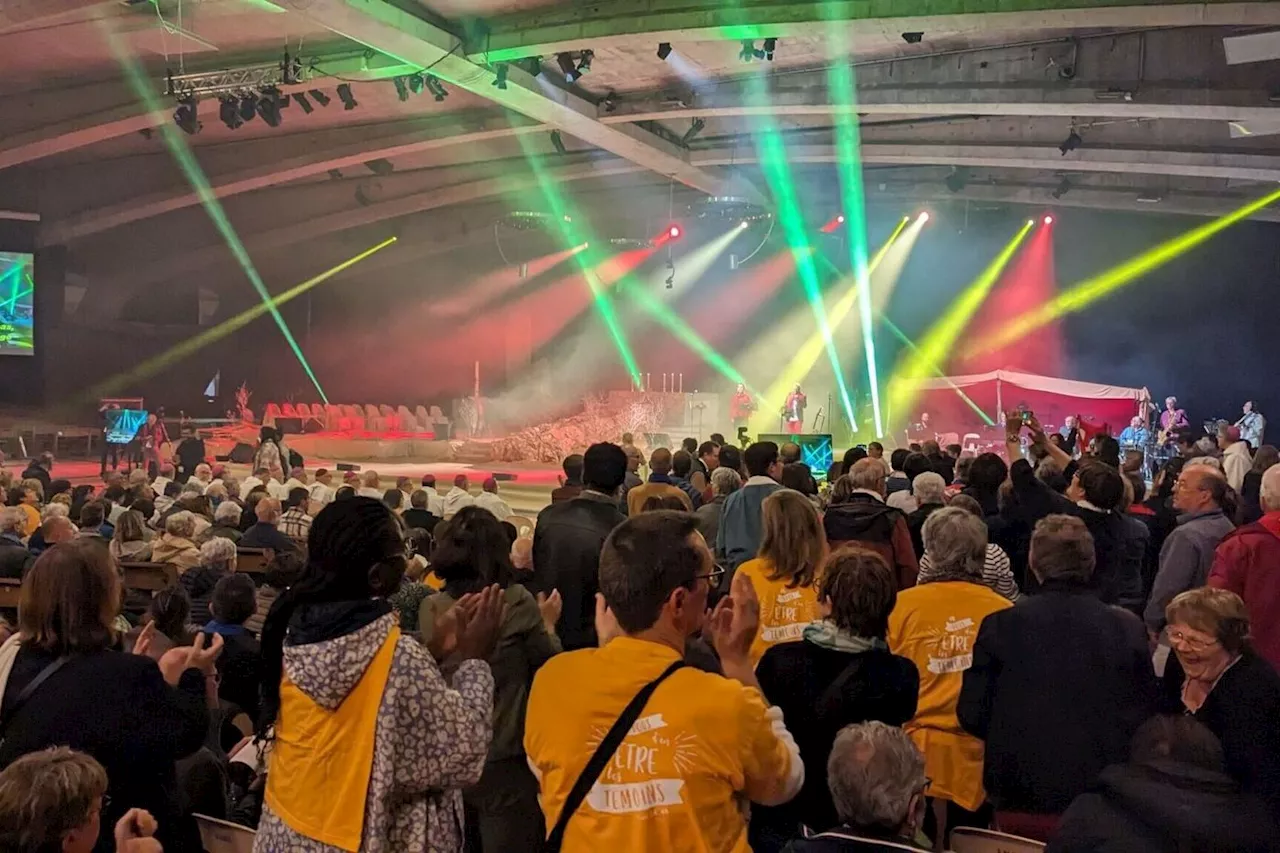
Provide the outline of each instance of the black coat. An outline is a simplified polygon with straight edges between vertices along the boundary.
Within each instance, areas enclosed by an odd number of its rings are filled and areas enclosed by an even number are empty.
[[[95,851],[113,851],[113,826],[130,807],[149,810],[159,824],[158,838],[167,853],[181,853],[200,849],[193,821],[181,818],[174,761],[195,752],[204,742],[209,725],[204,676],[195,669],[184,672],[176,690],[164,682],[155,660],[108,649],[73,658],[39,687],[10,722],[0,749],[0,769],[25,754],[60,744],[90,754],[104,766],[109,780],[110,806],[102,813],[101,832]],[[54,657],[49,653],[25,647],[18,652],[0,707],[6,716],[17,695]]]
[[[784,840],[798,836],[802,824],[818,830],[838,823],[827,782],[827,763],[837,732],[846,725],[875,720],[899,727],[915,716],[920,679],[914,662],[881,649],[855,654],[828,649],[803,640],[778,644],[766,650],[755,671],[767,702],[781,709],[788,729],[797,742],[805,768],[805,781],[800,793],[787,804],[773,807],[752,806],[751,843],[754,850],[776,850],[780,845],[768,843],[771,838]],[[839,690],[830,690],[841,677],[846,678]]]
[[[22,473],[20,480],[31,479],[38,480],[42,485],[45,501],[52,497],[48,494],[51,482],[51,473],[41,465],[33,460]]]
[[[1155,709],[1156,687],[1145,628],[1137,618],[1102,603],[1087,588],[1049,583],[1036,595],[1025,596],[1013,607],[984,618],[975,643],[972,666],[965,672],[956,713],[963,729],[985,741],[984,786],[997,809],[1057,815],[1090,786],[1103,767],[1126,760],[1131,736]]]
[[[1261,801],[1242,795],[1238,784],[1225,774],[1167,759],[1147,764],[1112,765],[1103,770],[1094,789],[1076,798],[1064,815],[1058,830],[1047,846],[1046,853],[1207,853],[1214,851],[1252,853],[1272,850],[1277,828]]]
[[[434,534],[436,526],[440,523],[441,519],[424,508],[411,508],[404,511],[402,515],[406,527],[410,529],[419,528]]]
[[[559,589],[563,603],[562,613],[557,624],[557,632],[565,651],[597,645],[594,623],[600,553],[605,539],[614,528],[626,519],[614,499],[592,492],[550,505],[538,515],[532,550],[534,578],[525,584],[534,594]]]
[[[22,579],[27,569],[31,566],[35,559],[34,555],[20,541],[16,541],[7,536],[0,536],[0,578]]]
[[[844,826],[840,826],[833,829],[794,840],[784,848],[784,853],[902,853],[902,851],[917,851],[922,849],[902,838],[888,839],[881,836],[868,834]]]
[[[910,533],[917,560],[922,559],[924,552],[924,546],[922,536],[922,530],[925,522],[934,511],[944,508],[945,504],[925,504],[906,516],[908,529]]]

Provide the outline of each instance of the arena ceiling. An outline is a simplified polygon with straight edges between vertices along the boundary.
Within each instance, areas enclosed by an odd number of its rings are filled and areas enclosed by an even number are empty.
[[[163,98],[165,73],[227,71],[296,56],[312,77],[284,91],[325,93],[330,103],[286,108],[277,128],[255,119],[234,130],[224,125],[214,96],[198,101],[200,132],[185,137],[232,222],[255,254],[287,253],[302,244],[364,247],[388,224],[414,240],[419,259],[485,227],[520,195],[538,189],[526,153],[544,153],[555,184],[599,216],[625,216],[618,199],[644,207],[716,194],[770,201],[752,137],[763,111],[777,121],[805,205],[838,208],[835,128],[844,103],[827,84],[834,65],[853,63],[869,205],[958,204],[1076,207],[1214,216],[1229,212],[1280,180],[1280,72],[1279,3],[1071,0],[593,0],[7,0],[0,9],[0,209],[38,214],[41,245],[67,245],[75,269],[92,271],[96,281],[147,284],[225,262],[226,247],[209,223],[190,180],[153,129],[172,118],[173,97]],[[121,76],[121,57],[140,62],[165,108],[151,113]],[[426,68],[448,91],[442,101],[425,91],[401,100],[393,80]],[[777,39],[774,60],[741,61],[741,39]],[[558,54],[580,63],[583,50],[593,53],[589,72],[570,84],[561,73]],[[766,67],[767,107],[747,78]],[[335,90],[347,84],[358,106],[345,110]],[[1061,149],[1073,132],[1079,147]]]

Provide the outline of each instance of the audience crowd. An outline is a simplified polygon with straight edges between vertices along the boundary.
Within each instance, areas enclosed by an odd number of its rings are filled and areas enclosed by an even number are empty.
[[[187,435],[179,467],[104,472],[101,489],[58,478],[58,460],[44,453],[17,476],[0,461],[0,575],[17,596],[0,629],[0,851],[200,851],[205,817],[245,826],[259,851],[738,851],[846,853],[950,849],[953,831],[994,830],[1045,844],[1050,852],[1280,850],[1280,453],[1224,426],[1215,446],[1188,442],[1147,481],[1102,430],[1083,448],[1009,413],[1004,453],[967,454],[930,440],[886,453],[880,442],[853,448],[818,481],[794,444],[727,445],[721,436],[642,453],[629,434],[563,459],[563,480],[534,522],[516,513],[491,477],[475,491],[464,473],[442,490],[432,476],[386,484],[377,472],[312,471],[267,427],[245,479],[203,458],[204,444]]]

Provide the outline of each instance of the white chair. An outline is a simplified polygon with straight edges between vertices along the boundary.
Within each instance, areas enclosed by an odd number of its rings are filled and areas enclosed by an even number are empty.
[[[977,454],[977,443],[981,438],[980,434],[972,433],[965,433],[962,443],[964,452]]]
[[[206,853],[252,853],[256,834],[254,830],[223,820],[197,814],[195,816]]]
[[[949,849],[955,853],[1040,853],[1045,850],[1046,845],[1041,842],[992,830],[967,827],[957,827],[951,831]]]

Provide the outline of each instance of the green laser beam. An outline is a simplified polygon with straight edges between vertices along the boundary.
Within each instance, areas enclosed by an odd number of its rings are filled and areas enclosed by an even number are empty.
[[[16,293],[3,303],[0,303],[0,306],[6,306],[11,309],[16,306],[16,302],[20,299],[33,292],[34,288],[29,288],[17,293]]]
[[[120,43],[112,26],[104,20],[101,25],[109,46],[122,69],[130,87],[149,112],[157,118],[157,123],[162,139],[200,199],[202,205],[257,293],[323,401],[327,404],[329,400],[302,351],[283,318],[271,302],[271,296],[193,153],[181,136],[181,131],[164,116],[164,112],[141,66],[124,45]]]
[[[960,386],[953,382],[935,362],[928,362],[929,370],[945,381],[969,407],[981,417],[987,426],[994,426],[995,421],[985,413],[983,409],[964,392]],[[919,349],[915,343],[906,336],[904,332],[886,316],[882,313],[879,318],[881,323],[885,325],[906,347],[914,353],[918,353]]]

